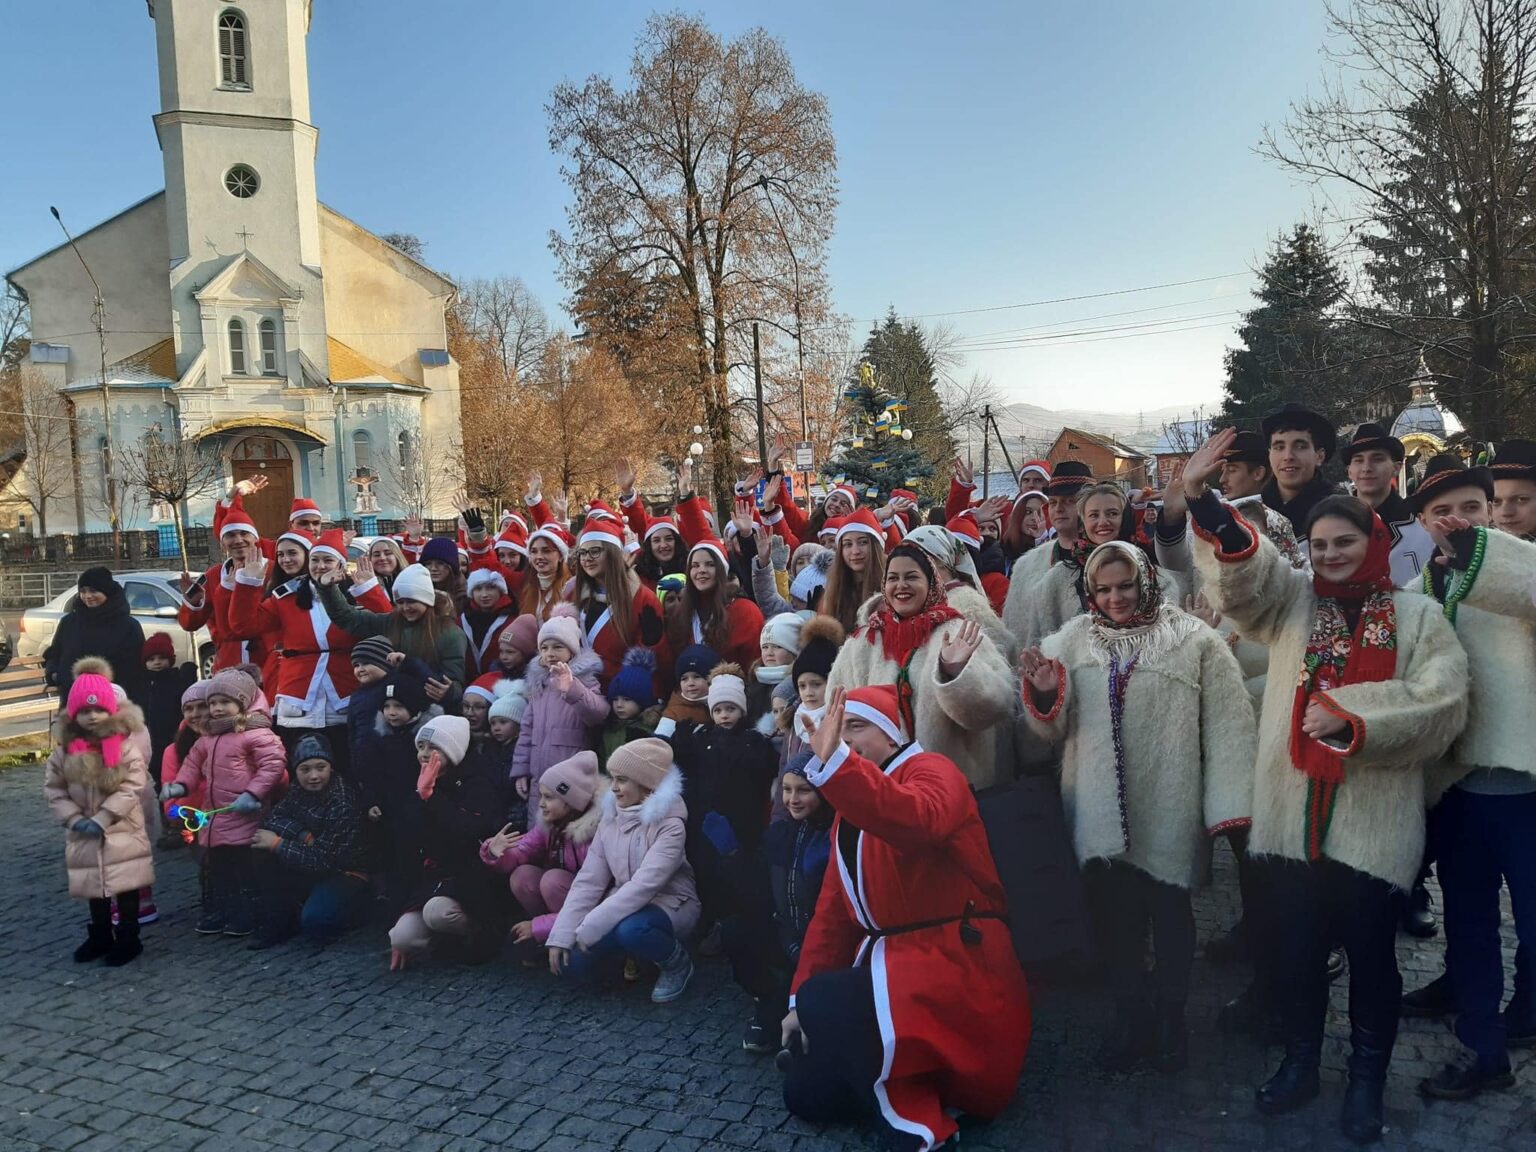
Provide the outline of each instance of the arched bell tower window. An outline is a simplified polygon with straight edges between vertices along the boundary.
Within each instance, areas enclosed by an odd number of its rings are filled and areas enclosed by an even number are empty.
[[[244,16],[234,10],[226,10],[218,17],[218,40],[221,81],[225,87],[250,88],[247,26]]]
[[[278,358],[276,328],[275,322],[270,319],[263,319],[259,325],[260,352],[262,373],[266,375],[278,375]]]
[[[244,324],[238,319],[231,319],[228,324],[229,360],[231,374],[240,375],[246,374],[247,366]]]

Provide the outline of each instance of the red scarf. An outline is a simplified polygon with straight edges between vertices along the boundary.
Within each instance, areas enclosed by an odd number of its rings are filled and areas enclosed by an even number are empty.
[[[884,656],[900,666],[905,664],[914,651],[927,643],[934,629],[947,621],[962,618],[962,614],[949,605],[944,589],[936,580],[930,579],[928,595],[921,609],[910,617],[900,617],[883,596],[865,624],[865,632],[870,644],[881,643]]]
[[[1394,678],[1396,667],[1397,627],[1390,572],[1390,534],[1381,519],[1373,514],[1367,555],[1350,580],[1339,585],[1314,574],[1314,591],[1319,600],[1293,702],[1290,749],[1293,766],[1309,778],[1306,824],[1308,859],[1319,859],[1340,786],[1345,778],[1345,758],[1339,751],[1306,735],[1301,727],[1308,701],[1316,694],[1350,684],[1380,682]],[[1360,610],[1357,625],[1351,633],[1342,604],[1356,604]]]

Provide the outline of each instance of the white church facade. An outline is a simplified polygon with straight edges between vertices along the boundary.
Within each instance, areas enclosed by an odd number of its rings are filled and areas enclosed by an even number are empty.
[[[314,171],[318,133],[310,118],[306,42],[313,0],[149,0],[159,63],[160,111],[153,119],[164,161],[165,188],[75,238],[105,300],[106,375],[93,317],[95,293],[81,260],[66,242],[6,274],[31,306],[32,366],[73,404],[78,484],[49,511],[50,531],[102,531],[108,527],[106,445],[120,458],[151,434],[207,443],[220,454],[230,481],[264,473],[270,482],[248,505],[265,534],[285,523],[291,497],[308,496],[338,523],[370,509],[358,494],[370,488],[383,516],[451,516],[450,462],[459,438],[458,366],[447,352],[446,314],[454,284],[319,201]],[[151,511],[121,495],[124,527],[148,527]],[[188,502],[189,523],[210,523],[212,496]],[[355,484],[360,469],[377,477],[373,486]]]

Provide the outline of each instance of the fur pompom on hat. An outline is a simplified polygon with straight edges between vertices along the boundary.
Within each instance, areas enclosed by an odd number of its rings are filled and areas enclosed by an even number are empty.
[[[632,741],[621,746],[613,752],[608,761],[609,776],[623,775],[648,792],[653,792],[661,783],[673,765],[672,746],[661,738],[649,737]]]
[[[503,679],[495,685],[494,694],[495,698],[490,706],[488,713],[488,719],[504,719],[521,724],[528,706],[527,685],[524,680],[507,680]]]
[[[569,649],[573,656],[581,652],[583,645],[583,635],[574,605],[562,603],[554,608],[550,617],[538,630],[538,641],[540,645],[546,640],[552,639]]]
[[[803,674],[814,674],[826,680],[829,675],[839,649],[846,638],[846,634],[840,623],[833,617],[818,615],[806,622],[802,629],[801,636],[802,648],[793,665],[792,678],[796,685]]]
[[[89,707],[100,708],[111,714],[115,714],[119,708],[113,682],[109,678],[111,670],[106,661],[93,658],[85,658],[76,662],[73,668],[75,677],[71,686],[66,705],[66,714],[73,720],[81,709]]]
[[[654,653],[649,649],[637,645],[626,652],[620,669],[609,684],[607,698],[611,701],[621,697],[635,701],[643,710],[659,703],[653,681],[657,665]]]
[[[471,735],[468,721],[464,717],[443,715],[433,718],[423,725],[416,734],[416,743],[437,749],[450,763],[456,766],[462,762],[468,751]]]
[[[145,638],[141,652],[141,658],[144,662],[157,657],[175,662],[175,650],[174,643],[169,633],[163,632],[156,632]]]
[[[575,813],[584,812],[591,804],[596,794],[598,783],[598,760],[595,752],[584,750],[545,769],[537,784],[540,789],[547,789],[565,801]]]
[[[209,696],[221,696],[237,701],[243,711],[248,710],[255,699],[258,689],[254,679],[247,674],[235,668],[227,668],[216,673],[209,681]]]
[[[829,548],[821,548],[791,581],[790,596],[808,606],[812,604],[814,595],[825,586],[835,553]]]
[[[690,673],[706,678],[712,669],[720,663],[719,656],[705,644],[694,644],[684,649],[677,659],[674,670],[676,679],[680,681],[683,676]]]
[[[431,559],[444,563],[455,573],[459,572],[460,560],[458,547],[453,540],[445,537],[434,537],[427,540],[420,553],[420,562],[424,564]]]
[[[712,670],[709,676],[708,705],[712,709],[719,704],[733,704],[746,713],[747,703],[744,678],[740,666],[732,663],[722,663]]]
[[[402,600],[410,600],[431,606],[435,604],[436,591],[432,582],[430,573],[423,563],[407,565],[397,574],[391,589],[392,596],[396,603]]]
[[[766,621],[760,635],[760,645],[771,643],[794,654],[799,654],[801,643],[800,639],[803,620],[797,613],[787,612],[775,615]]]
[[[102,657],[92,656],[84,656],[75,661],[71,668],[71,675],[77,678],[88,675],[100,676],[110,681],[114,679],[114,671],[110,663]]]

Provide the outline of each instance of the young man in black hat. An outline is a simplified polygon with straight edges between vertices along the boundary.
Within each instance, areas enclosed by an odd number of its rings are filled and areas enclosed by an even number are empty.
[[[1529,542],[1536,542],[1536,442],[1517,439],[1503,442],[1498,447],[1491,469],[1494,482],[1493,523],[1501,530]]]
[[[1240,431],[1223,459],[1220,486],[1221,497],[1236,508],[1267,537],[1296,568],[1306,567],[1306,560],[1289,519],[1269,506],[1264,499],[1264,493],[1272,478],[1268,445],[1262,434],[1250,431]]]
[[[1419,1085],[1426,1097],[1455,1100],[1514,1085],[1508,1048],[1536,1046],[1536,984],[1531,965],[1517,956],[1516,988],[1508,1011],[1501,1013],[1504,979],[1498,908],[1501,888],[1507,883],[1523,952],[1532,944],[1536,915],[1536,712],[1529,705],[1536,688],[1536,611],[1529,585],[1536,572],[1536,545],[1488,528],[1495,481],[1487,468],[1467,468],[1457,456],[1434,456],[1411,502],[1437,547],[1420,580],[1423,590],[1442,602],[1467,655],[1469,670],[1469,718],[1443,769],[1430,777],[1430,796],[1445,789],[1430,811],[1429,836],[1443,891],[1448,973],[1459,1015],[1455,1031],[1468,1053]]]
[[[1304,549],[1306,522],[1312,508],[1320,500],[1337,492],[1321,475],[1322,466],[1336,448],[1336,432],[1331,423],[1321,415],[1300,405],[1289,403],[1262,420],[1262,430],[1267,446],[1272,479],[1265,487],[1263,497],[1266,505],[1283,514],[1291,521],[1293,532]]]
[[[1405,454],[1403,443],[1376,423],[1363,423],[1357,427],[1350,442],[1343,451],[1347,472],[1356,496],[1375,510],[1392,536],[1391,575],[1394,585],[1404,587],[1418,577],[1433,548],[1428,534],[1408,504],[1394,488]]]

